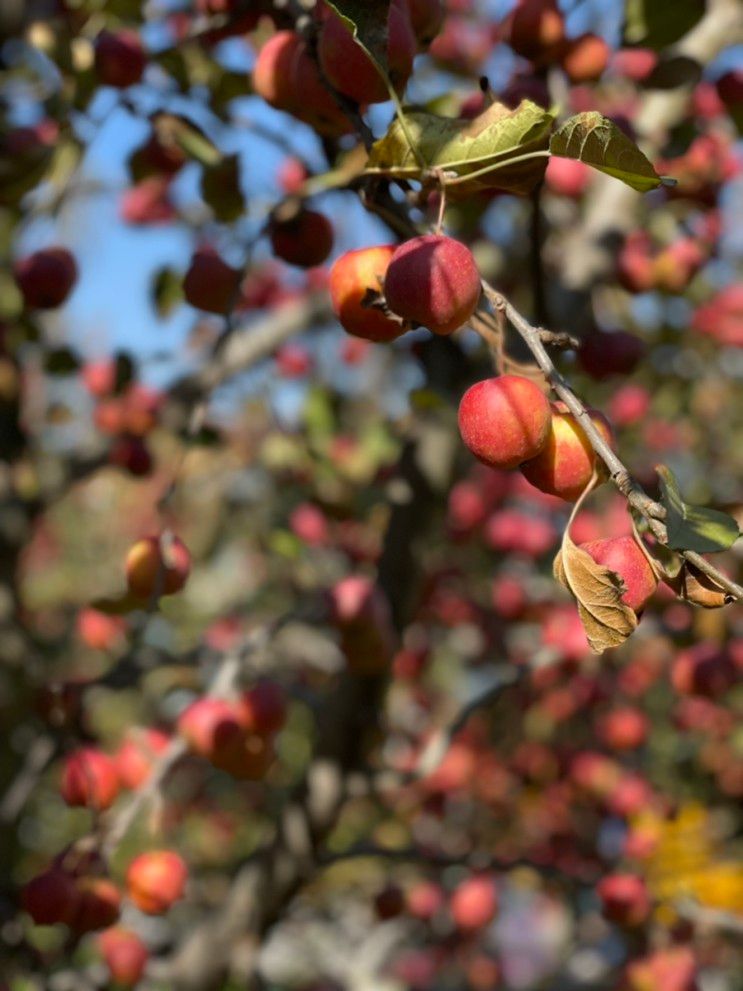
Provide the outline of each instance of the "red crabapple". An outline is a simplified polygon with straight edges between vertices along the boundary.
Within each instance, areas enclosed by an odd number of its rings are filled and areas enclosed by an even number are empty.
[[[549,402],[540,388],[531,380],[515,375],[504,375],[477,382],[466,391],[460,403],[458,417],[460,434],[466,446],[479,460],[493,468],[510,469],[537,456],[543,449],[549,438],[552,416]]]

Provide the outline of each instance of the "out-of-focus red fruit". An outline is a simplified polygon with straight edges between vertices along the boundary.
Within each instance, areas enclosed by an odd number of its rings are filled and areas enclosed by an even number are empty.
[[[645,554],[633,536],[626,535],[589,542],[580,546],[598,563],[618,574],[624,583],[625,590],[621,600],[636,612],[640,612],[654,592],[658,583],[654,572]]]
[[[377,917],[381,920],[385,921],[399,916],[405,910],[405,897],[403,892],[396,884],[389,884],[377,893],[374,898],[374,906]]]
[[[726,109],[715,86],[710,82],[702,80],[695,87],[692,94],[692,101],[693,111],[696,116],[708,120],[713,120],[723,115]]]
[[[127,472],[135,477],[142,477],[147,475],[151,472],[153,464],[152,457],[145,442],[141,437],[131,436],[121,436],[114,441],[109,451],[109,463]]]
[[[420,47],[426,48],[439,32],[443,24],[444,16],[444,5],[442,0],[407,0],[408,9],[412,28]]]
[[[580,618],[576,610],[571,606],[555,606],[550,609],[542,623],[541,632],[542,642],[544,646],[557,651],[567,661],[578,662],[591,653]]]
[[[71,929],[78,934],[91,932],[111,926],[118,920],[120,912],[121,895],[115,884],[109,878],[101,877],[82,876],[75,881],[76,891],[75,912],[67,922]]]
[[[633,817],[650,808],[653,803],[653,794],[652,789],[648,782],[641,776],[630,772],[620,776],[619,780],[606,799],[607,806],[612,814],[626,818]]]
[[[434,333],[444,335],[450,334],[469,320],[475,310],[481,294],[480,276],[473,255],[467,246],[456,240],[442,235],[423,235],[405,242],[396,249],[390,260],[384,279],[384,296],[391,310],[408,321],[425,326]]]
[[[609,711],[599,719],[597,727],[597,735],[606,746],[615,750],[622,751],[635,749],[645,743],[650,727],[649,720],[641,710],[632,707],[624,706]]]
[[[450,913],[455,924],[460,930],[467,931],[477,930],[488,924],[496,915],[498,908],[498,899],[494,879],[488,875],[471,877],[460,883],[452,894],[449,905]]]
[[[287,195],[295,195],[301,190],[309,174],[303,162],[294,157],[287,157],[283,162],[278,172],[277,179],[280,189]]]
[[[388,317],[382,309],[365,304],[369,292],[382,294],[384,277],[396,248],[392,245],[382,245],[348,252],[336,260],[330,271],[329,288],[333,310],[344,329],[351,335],[373,342],[390,342],[405,332],[406,328],[399,320]]]
[[[281,686],[275,682],[267,679],[263,679],[241,694],[239,702],[244,723],[249,731],[263,736],[277,733],[283,726],[286,720],[287,708],[286,696]]]
[[[743,348],[743,283],[737,283],[723,289],[695,311],[692,320],[692,328],[700,333],[708,335],[724,346]]]
[[[615,375],[628,375],[635,369],[645,353],[645,346],[643,341],[632,333],[620,330],[609,332],[594,330],[583,343],[578,353],[579,360],[584,370],[594,378],[603,380]]]
[[[156,850],[141,854],[132,860],[126,872],[126,882],[128,896],[140,910],[147,914],[156,915],[164,914],[184,893],[188,873],[185,862],[176,852],[169,850]]]
[[[687,237],[678,239],[658,254],[652,262],[654,287],[668,293],[680,293],[684,291],[693,277],[702,267],[706,260],[706,254],[701,246],[694,238]]]
[[[594,470],[599,463],[588,438],[576,420],[562,403],[553,403],[550,430],[546,442],[538,455],[520,466],[521,472],[530,483],[542,491],[568,501],[575,502],[590,480]],[[604,416],[596,410],[588,410],[591,420],[606,442],[613,446],[613,439],[610,427]]]
[[[287,379],[295,379],[304,377],[312,370],[313,364],[312,354],[302,345],[294,342],[290,342],[281,346],[275,354],[276,368],[281,377]]]
[[[547,84],[542,76],[531,73],[523,73],[519,72],[513,76],[507,86],[499,95],[499,101],[512,109],[516,109],[525,98],[545,109],[549,109],[552,102]]]
[[[292,84],[292,67],[296,56],[303,44],[301,37],[294,32],[286,30],[275,33],[263,46],[258,54],[252,75],[254,91],[273,107],[291,112],[296,99]]]
[[[325,215],[313,210],[301,209],[297,214],[289,219],[283,220],[273,217],[270,226],[270,238],[273,251],[276,256],[289,264],[304,268],[311,268],[322,264],[330,254],[333,244],[333,227]]]
[[[549,160],[545,174],[545,181],[548,189],[555,194],[575,199],[580,198],[585,191],[591,179],[591,169],[584,163],[576,160],[552,156]]]
[[[531,557],[538,557],[550,550],[557,540],[557,532],[550,520],[540,516],[533,516],[516,509],[501,509],[492,514],[486,525],[484,534],[486,543],[493,549],[506,553],[521,553]]]
[[[580,751],[572,760],[569,770],[570,778],[576,786],[594,798],[605,799],[614,791],[620,781],[622,772],[620,767],[616,762],[606,755],[591,751]]]
[[[504,375],[477,382],[465,392],[460,403],[458,415],[459,429],[464,443],[479,460],[491,467],[503,469],[511,469],[539,454],[544,448],[549,437],[552,417],[549,401],[536,384],[530,380],[516,375]]]
[[[81,378],[90,395],[97,398],[101,398],[111,394],[116,386],[116,363],[112,360],[107,359],[85,363],[81,371]]]
[[[328,544],[330,537],[330,530],[327,518],[320,508],[310,503],[305,502],[295,507],[289,518],[289,524],[293,533],[308,546],[322,546]]]
[[[564,41],[564,19],[554,0],[519,0],[506,23],[504,33],[505,39],[516,53],[532,61],[540,61]]]
[[[488,57],[493,47],[489,32],[482,29],[482,24],[474,19],[450,14],[445,19],[442,29],[429,45],[429,54],[448,71],[466,76],[469,80],[478,75],[484,62]]]
[[[98,938],[98,946],[111,978],[116,984],[125,987],[132,987],[138,983],[144,973],[148,958],[147,947],[137,934],[119,927],[105,930]]]
[[[369,351],[369,342],[358,338],[346,338],[341,342],[340,349],[340,358],[344,364],[351,367],[359,365],[366,359]]]
[[[619,427],[627,427],[642,421],[650,410],[652,401],[649,391],[643,386],[631,383],[627,383],[616,390],[609,399],[607,409],[610,419]]]
[[[658,54],[650,48],[623,48],[612,54],[610,60],[610,68],[613,74],[624,77],[635,82],[640,82],[647,78],[655,68],[658,62]]]
[[[487,514],[488,504],[481,487],[469,479],[464,479],[456,484],[450,491],[448,501],[447,521],[450,528],[455,534],[468,534],[483,523]]]
[[[204,311],[222,315],[228,312],[237,301],[237,294],[242,272],[225,263],[215,249],[210,246],[201,246],[193,255],[188,269],[183,280],[183,288],[186,301],[191,305]]]
[[[190,570],[191,558],[186,546],[177,536],[166,540],[156,536],[149,536],[138,541],[132,546],[127,555],[125,568],[128,587],[132,595],[143,601],[149,600],[156,595],[169,595],[178,592],[185,586]]]
[[[121,644],[126,628],[126,620],[120,616],[112,616],[89,607],[79,610],[76,621],[76,633],[78,637],[84,644],[92,649],[101,650],[109,650]]]
[[[598,884],[597,891],[605,918],[619,925],[633,927],[643,924],[650,914],[651,904],[650,896],[645,883],[640,876],[629,874],[614,874],[604,877]]]
[[[128,731],[115,756],[116,768],[121,786],[130,789],[138,789],[150,776],[154,762],[168,747],[170,738],[167,734],[154,728],[136,727]]]
[[[642,293],[647,292],[654,288],[655,278],[650,237],[643,231],[634,231],[628,235],[618,257],[617,276],[620,283],[624,288],[633,293]]]
[[[406,891],[406,905],[408,913],[414,918],[429,921],[443,908],[445,901],[444,893],[439,885],[431,881],[424,880],[415,883]]]
[[[78,279],[78,271],[75,259],[71,252],[62,247],[52,247],[39,250],[17,261],[14,266],[14,277],[26,305],[30,309],[55,309],[66,301]]]
[[[151,176],[143,179],[123,194],[120,202],[119,213],[122,220],[126,223],[134,225],[143,225],[167,223],[175,217],[175,210],[169,196],[171,176]]]
[[[60,790],[63,799],[69,806],[81,806],[101,811],[110,807],[117,797],[119,790],[119,782],[114,761],[101,751],[91,747],[84,747],[67,756],[63,766]]]
[[[593,82],[599,79],[607,67],[611,51],[607,43],[603,38],[591,33],[586,33],[568,42],[563,50],[561,60],[562,66],[572,83],[578,84],[582,83]]]
[[[231,749],[242,740],[244,729],[242,722],[242,714],[234,701],[214,698],[203,698],[197,700],[185,709],[178,721],[178,731],[186,740],[193,751],[213,762],[218,759],[220,752]]]
[[[392,658],[394,635],[389,606],[382,593],[371,579],[363,575],[350,575],[336,583],[330,591],[329,602],[331,619],[340,632],[342,650],[350,670],[359,675],[375,675],[386,669]]]
[[[514,621],[522,616],[528,604],[528,597],[522,580],[504,575],[500,575],[493,582],[491,593],[491,598],[493,609],[499,617],[507,621]]]
[[[653,952],[648,956],[634,960],[627,965],[622,991],[676,991],[699,991],[696,979],[697,966],[692,949],[686,946],[678,946]]]
[[[727,71],[719,77],[716,83],[717,92],[720,98],[726,106],[733,108],[740,107],[743,103],[743,70],[738,68]]]
[[[120,29],[115,32],[104,30],[97,37],[94,44],[94,61],[96,73],[102,84],[118,88],[126,88],[140,81],[146,65],[146,55],[139,35],[134,30]]]
[[[347,25],[333,10],[326,8],[320,29],[318,41],[318,59],[324,75],[335,89],[361,104],[385,102],[390,98],[385,83],[373,62],[353,37]],[[395,91],[402,92],[412,71],[413,62],[417,45],[405,0],[392,0],[389,9],[387,28],[387,53],[388,73]]]
[[[699,695],[713,698],[722,695],[730,689],[737,679],[736,667],[729,652],[715,643],[707,641],[698,643],[682,651],[675,657],[671,669],[671,682],[675,691],[681,695]]]
[[[62,922],[66,922],[74,916],[77,902],[77,890],[73,879],[66,871],[53,867],[31,879],[23,888],[21,898],[23,908],[37,925],[50,925]]]
[[[427,648],[409,648],[405,647],[398,651],[393,658],[392,672],[395,679],[402,681],[417,681],[424,671],[430,654]]]

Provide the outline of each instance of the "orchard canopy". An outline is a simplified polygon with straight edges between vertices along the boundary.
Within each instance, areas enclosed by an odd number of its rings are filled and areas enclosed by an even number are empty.
[[[0,3],[0,797],[0,991],[741,991],[743,959],[743,3],[733,0],[6,0]]]

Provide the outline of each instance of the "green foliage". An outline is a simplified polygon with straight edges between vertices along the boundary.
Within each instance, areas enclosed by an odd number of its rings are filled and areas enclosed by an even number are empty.
[[[665,520],[668,536],[668,547],[677,550],[688,550],[700,553],[709,553],[720,552],[729,548],[734,544],[741,534],[737,522],[730,516],[717,510],[687,505],[681,498],[677,481],[672,471],[661,464],[655,468],[660,478],[662,493],[662,501],[666,509],[667,515]]]

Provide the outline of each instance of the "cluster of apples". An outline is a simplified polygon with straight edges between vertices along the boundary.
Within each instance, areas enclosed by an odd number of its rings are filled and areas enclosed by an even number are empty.
[[[477,382],[467,390],[461,400],[458,417],[460,433],[466,446],[480,461],[492,468],[506,470],[518,467],[526,479],[542,492],[574,503],[587,486],[594,472],[603,470],[587,436],[576,419],[562,403],[550,402],[536,383],[519,375],[503,375]],[[587,542],[581,545],[595,561],[620,575],[626,585],[622,600],[639,614],[657,586],[657,580],[645,554],[631,536],[623,535]],[[611,428],[602,413],[589,409],[589,415],[595,427],[609,445],[613,443]]]
[[[337,259],[330,271],[329,287],[333,309],[340,323],[349,334],[375,342],[390,342],[414,326],[424,326],[437,335],[449,335],[468,321],[474,313],[481,295],[480,276],[472,253],[463,243],[438,233],[413,238],[398,246],[380,245],[348,252]]]
[[[502,36],[516,53],[529,60],[538,68],[556,64],[560,64],[571,82],[578,84],[595,81],[602,75],[609,62],[610,48],[604,39],[592,33],[586,33],[574,38],[567,38],[565,30],[565,19],[555,0],[519,0],[502,26]]]
[[[110,877],[102,857],[96,850],[81,850],[73,846],[58,855],[48,869],[34,877],[24,886],[22,899],[24,908],[36,925],[64,924],[77,934],[106,929],[114,924],[120,916],[122,896],[120,889]],[[124,885],[127,898],[141,911],[150,915],[162,915],[183,896],[188,874],[186,863],[174,850],[162,849],[143,852],[131,860],[126,871]]]
[[[258,780],[264,777],[275,758],[274,738],[283,726],[286,718],[286,701],[282,688],[275,682],[264,678],[235,698],[201,698],[192,703],[181,715],[178,722],[178,732],[187,741],[192,752],[206,759],[214,766],[241,780]]]
[[[305,38],[295,31],[283,30],[274,34],[258,53],[253,73],[253,90],[273,107],[287,112],[310,125],[321,135],[338,136],[351,130],[351,122],[329,89],[328,84],[345,98],[360,105],[383,102],[390,99],[386,84],[372,61],[355,41],[347,26],[331,8],[321,2],[316,5],[314,13],[317,31],[316,58],[312,54]],[[390,81],[398,92],[402,92],[411,73],[416,52],[430,41],[440,26],[443,12],[440,0],[393,0],[389,7],[387,57]]]

